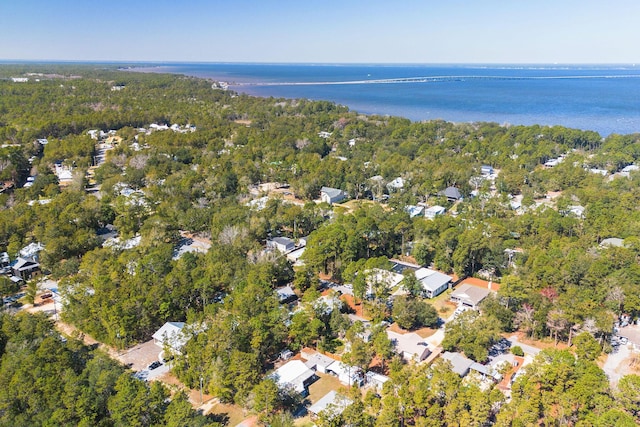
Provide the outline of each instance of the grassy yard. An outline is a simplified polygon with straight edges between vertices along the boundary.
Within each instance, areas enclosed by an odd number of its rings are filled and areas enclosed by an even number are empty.
[[[438,296],[434,298],[425,300],[437,309],[438,315],[442,318],[448,317],[452,314],[455,309],[456,305],[449,300],[451,292],[449,289]]]
[[[328,393],[333,390],[340,390],[341,388],[345,388],[336,377],[328,374],[323,374],[317,373],[319,379],[315,382],[309,387],[309,396],[306,398],[313,404],[318,401]]]
[[[219,403],[214,405],[211,410],[208,414],[213,414],[223,425],[230,426],[235,426],[242,422],[249,415],[244,413],[243,409],[236,405],[232,405]]]

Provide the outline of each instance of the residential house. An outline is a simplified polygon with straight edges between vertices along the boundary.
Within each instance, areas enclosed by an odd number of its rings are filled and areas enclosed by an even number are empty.
[[[346,194],[343,190],[327,187],[322,187],[320,191],[320,200],[327,203],[331,205],[331,204],[339,202],[346,198]]]
[[[424,210],[425,219],[426,218],[432,220],[436,218],[437,216],[442,215],[447,211],[444,207],[437,205],[435,205]]]
[[[301,360],[291,360],[275,370],[272,376],[280,388],[291,388],[304,396],[308,395],[308,387],[316,378],[315,372],[307,367]]]
[[[8,267],[10,263],[10,258],[8,253],[7,252],[4,252],[0,253],[0,267]]]
[[[415,271],[415,276],[421,284],[423,289],[423,294],[428,298],[433,298],[440,294],[449,288],[449,286],[453,279],[452,277],[440,272],[426,268],[421,268]]]
[[[276,288],[276,292],[279,299],[280,303],[284,303],[289,302],[296,299],[297,297],[296,293],[294,291],[291,287],[291,286],[288,285],[277,289]]]
[[[599,246],[602,248],[609,247],[624,247],[624,240],[620,238],[606,238],[608,239],[604,239],[601,241]]]
[[[365,376],[366,380],[366,385],[375,389],[379,392],[381,391],[385,383],[391,379],[387,376],[372,371],[368,371]]]
[[[302,259],[301,259],[306,249],[305,247],[301,247],[299,248],[294,250],[286,254],[287,259],[291,262],[296,266],[304,265],[304,263]]]
[[[12,271],[14,276],[19,278],[25,281],[30,279],[30,278],[39,274],[40,270],[40,266],[38,262],[33,258],[28,258],[18,257],[11,266]]]
[[[486,176],[494,174],[494,169],[492,166],[486,165],[482,165],[481,168],[481,174],[484,176]]]
[[[545,162],[544,165],[547,168],[552,168],[556,166],[561,163],[564,159],[563,155],[559,157],[554,159],[551,159]]]
[[[353,403],[351,399],[339,394],[334,389],[324,396],[317,402],[308,409],[308,411],[311,415],[312,418],[317,418],[321,413],[329,408],[329,409],[334,417],[341,415],[347,407]]]
[[[404,210],[409,214],[410,218],[413,218],[424,213],[424,206],[406,205],[408,206],[405,206]]]
[[[572,215],[580,219],[584,219],[584,215],[585,209],[583,206],[579,205],[574,205],[572,206],[568,206],[566,213],[568,215]]]
[[[23,248],[19,251],[19,255],[24,258],[32,258],[37,261],[39,252],[44,249],[44,245],[38,242],[33,242]]]
[[[450,296],[451,301],[463,306],[469,307],[477,310],[481,302],[488,296],[491,291],[489,289],[485,289],[468,284],[463,284],[458,286],[457,286]]]
[[[276,237],[270,240],[267,240],[267,247],[270,248],[275,249],[284,254],[293,251],[295,248],[295,243],[293,240],[286,237]]]
[[[386,331],[388,337],[393,343],[397,353],[403,357],[407,362],[419,362],[423,360],[431,354],[426,341],[416,333],[410,332],[412,333],[401,334],[388,329]]]
[[[318,352],[314,352],[314,353],[308,356],[305,365],[309,368],[320,373],[327,374],[327,368],[336,361],[335,360]]]
[[[348,386],[357,385],[361,385],[363,380],[362,370],[358,367],[348,365],[340,361],[335,361],[325,368],[327,373],[336,376],[341,383]]]
[[[485,365],[475,362],[470,366],[470,370],[475,372],[479,374],[483,379],[487,379],[491,380],[495,382],[500,382],[503,377],[495,368],[489,365]]]
[[[403,178],[402,177],[398,177],[393,180],[387,184],[387,188],[391,191],[396,190],[402,190],[404,187],[405,182]]]
[[[54,172],[58,179],[60,185],[68,185],[73,179],[73,171],[71,167],[63,165],[59,163],[55,164],[55,168]]]
[[[404,276],[395,272],[377,268],[375,268],[365,272],[366,278],[366,282],[368,286],[367,295],[372,296],[375,294],[374,290],[380,286],[382,286],[387,289],[392,290],[397,288],[404,278]]]
[[[466,376],[469,372],[472,366],[475,362],[467,358],[461,354],[457,352],[447,352],[442,353],[441,357],[445,360],[449,361],[451,365],[452,371],[456,373],[462,377]]]
[[[189,340],[188,336],[183,331],[185,324],[184,322],[166,322],[163,326],[152,335],[155,344],[164,349],[166,345],[174,352],[179,353]]]
[[[440,195],[444,195],[448,200],[450,202],[455,202],[459,200],[463,199],[463,197],[459,189],[455,187],[452,186],[448,187],[439,193]]]
[[[332,133],[324,131],[322,131],[318,133],[318,135],[319,137],[327,139],[327,138],[331,137]]]

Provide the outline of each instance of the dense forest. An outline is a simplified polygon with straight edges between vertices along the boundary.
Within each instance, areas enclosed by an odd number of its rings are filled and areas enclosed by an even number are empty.
[[[213,87],[210,81],[180,76],[138,73],[97,66],[0,66],[0,249],[14,258],[25,245],[37,241],[45,247],[38,257],[43,270],[59,282],[65,301],[62,318],[103,343],[122,348],[147,340],[165,321],[184,321],[194,326],[182,355],[176,355],[173,371],[186,385],[194,388],[203,377],[206,389],[218,398],[261,413],[290,411],[292,396],[278,395],[266,374],[282,350],[311,346],[325,350],[352,349],[343,357],[366,368],[374,356],[387,361],[391,381],[380,395],[351,395],[356,402],[341,416],[353,426],[435,425],[636,425],[640,406],[639,377],[627,376],[614,391],[594,360],[611,349],[612,330],[621,315],[640,317],[640,172],[624,168],[640,162],[640,134],[607,136],[562,127],[502,126],[492,123],[413,122],[397,117],[365,116],[328,102],[251,97]],[[437,313],[415,293],[399,299],[392,309],[386,302],[390,291],[381,287],[367,296],[366,273],[408,253],[419,263],[459,277],[482,276],[501,284],[498,295],[485,301],[481,312],[465,314],[448,325],[443,346],[482,362],[501,333],[519,331],[532,338],[566,343],[570,350],[545,350],[515,383],[509,401],[498,390],[464,382],[442,362],[414,368],[393,357],[385,334],[375,329],[372,341],[363,343],[344,311],[318,307],[322,277],[353,285],[354,294],[375,324],[394,319],[408,329],[437,324]],[[166,391],[133,383],[120,367],[70,341],[63,343],[44,319],[2,317],[2,349],[24,346],[20,351],[3,351],[0,379],[4,384],[1,415],[5,425],[99,425],[130,425],[119,407],[134,391],[143,406],[156,407],[147,425],[200,425],[167,421],[182,397],[165,404]],[[283,255],[263,250],[268,238],[308,236],[303,266],[293,267]],[[354,202],[347,207],[314,202],[323,186],[344,190]],[[185,232],[212,242],[206,253],[175,254]],[[291,313],[273,290],[291,283],[301,300],[300,309]],[[444,206],[448,212],[431,220],[409,216],[407,206]],[[69,380],[42,386],[53,390],[35,392],[27,379],[60,375],[45,371],[68,372]],[[251,202],[264,183],[286,184],[286,192],[272,193],[259,209]],[[89,130],[104,131],[112,141],[103,161],[97,161],[98,147]],[[113,225],[121,242],[136,241],[133,245],[104,246],[100,231]],[[195,128],[188,132],[150,131],[150,124]],[[17,358],[34,358],[34,368],[17,374]],[[54,165],[71,169],[73,178],[62,186]],[[448,187],[456,187],[465,199],[453,202],[441,193]],[[493,181],[482,177],[481,167],[487,165],[498,171]],[[607,238],[621,238],[619,246],[600,245]],[[8,387],[16,374],[22,391]],[[95,400],[78,409],[88,392]],[[29,76],[29,82],[12,82],[16,76]],[[68,405],[56,412],[55,398]],[[400,176],[402,188],[387,185]]]
[[[44,316],[1,314],[0,319],[0,419],[0,426],[56,426],[60,425],[97,426],[213,426],[218,424],[194,412],[184,393],[176,393],[169,402],[169,390],[156,381],[149,385],[132,377],[124,368],[100,351],[90,349],[77,340],[63,338],[53,327],[53,323]]]

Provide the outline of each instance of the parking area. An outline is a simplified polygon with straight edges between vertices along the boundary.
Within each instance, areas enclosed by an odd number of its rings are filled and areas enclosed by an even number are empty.
[[[158,357],[162,349],[155,344],[153,340],[151,340],[120,352],[118,352],[118,359],[124,364],[128,366],[135,371],[141,371],[145,369],[153,362],[158,360]]]
[[[140,370],[134,374],[135,377],[142,380],[149,381],[159,378],[168,373],[170,369],[169,365],[165,364],[160,364],[158,365],[151,365],[156,367],[152,369],[147,368]]]

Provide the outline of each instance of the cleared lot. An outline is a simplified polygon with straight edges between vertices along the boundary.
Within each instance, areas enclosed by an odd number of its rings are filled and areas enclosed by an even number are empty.
[[[153,342],[153,339],[144,343],[140,344],[118,353],[117,358],[124,364],[130,367],[132,370],[137,371],[145,370],[151,363],[158,360],[158,356],[162,349]]]

